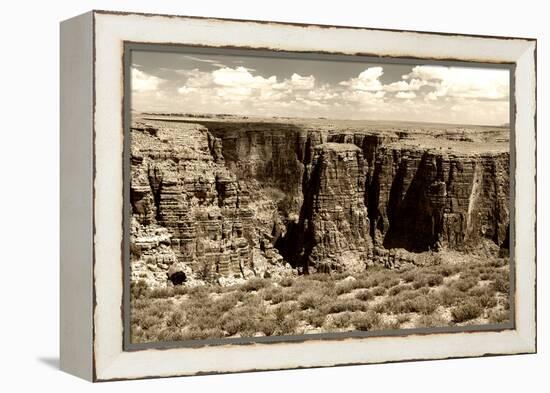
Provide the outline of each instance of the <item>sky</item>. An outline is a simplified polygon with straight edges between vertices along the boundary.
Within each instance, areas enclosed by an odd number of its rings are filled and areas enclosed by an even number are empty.
[[[369,63],[364,62],[271,57],[200,54],[168,52],[132,51],[131,67],[132,110],[144,112],[203,113],[226,113],[240,115],[268,117],[279,116],[363,120],[383,120],[488,125],[500,125],[509,123],[509,70],[503,69],[438,66],[434,65]]]

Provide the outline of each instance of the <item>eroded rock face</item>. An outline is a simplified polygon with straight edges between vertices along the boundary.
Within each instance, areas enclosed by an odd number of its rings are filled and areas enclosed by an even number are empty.
[[[370,229],[367,208],[364,203],[365,162],[361,150],[353,144],[323,143],[315,146],[311,162],[307,165],[304,180],[304,203],[301,210],[300,218],[295,230],[289,233],[286,242],[291,251],[288,255],[302,264],[305,271],[364,270],[371,250]]]
[[[256,218],[256,213],[250,206],[250,187],[255,185],[240,180],[226,167],[219,140],[202,127],[194,125],[182,133],[169,128],[159,129],[155,135],[133,132],[132,171],[131,195],[132,203],[132,216],[139,227],[133,232],[133,243],[138,241],[136,235],[139,231],[155,225],[166,229],[169,236],[169,244],[174,256],[173,262],[179,265],[166,271],[167,276],[172,282],[181,280],[185,273],[185,279],[212,280],[218,276],[247,278],[252,275],[260,275],[269,270],[269,266],[261,266],[263,271],[254,266],[253,251],[264,243],[265,236],[271,236],[272,221],[266,222]],[[282,260],[275,249],[264,247],[263,258],[268,262]],[[262,208],[272,215],[276,212],[276,206],[268,204]],[[255,194],[262,194],[258,188]],[[188,138],[182,140],[182,134]]]
[[[446,247],[452,249],[462,249],[467,246],[476,246],[483,237],[491,239],[499,246],[504,243],[509,222],[509,157],[507,153],[477,155],[457,154],[441,151],[427,151],[392,146],[382,149],[377,157],[374,170],[373,181],[369,189],[369,211],[373,224],[372,234],[376,245],[388,248],[404,248],[416,251]]]
[[[194,280],[221,280],[290,273],[293,268],[299,272],[360,270],[373,263],[395,266],[401,260],[414,263],[414,252],[444,248],[461,250],[476,246],[488,239],[498,246],[508,247],[509,209],[509,153],[505,150],[469,151],[468,138],[457,138],[455,132],[441,131],[436,139],[431,133],[381,132],[371,129],[342,132],[332,127],[316,129],[293,124],[254,122],[211,122],[201,124],[154,122],[150,124],[135,124],[132,133],[131,179],[132,245],[145,251],[141,257],[132,256],[137,276],[146,270],[147,279],[177,284]],[[162,231],[162,240],[144,246],[153,231]],[[440,140],[452,141],[452,147],[441,147]]]

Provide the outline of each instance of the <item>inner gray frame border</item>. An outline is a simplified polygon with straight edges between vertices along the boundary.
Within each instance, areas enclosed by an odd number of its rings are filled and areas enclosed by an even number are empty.
[[[458,333],[515,330],[515,282],[516,278],[515,265],[515,192],[516,160],[515,143],[516,139],[515,124],[516,107],[515,100],[515,63],[498,63],[406,57],[398,57],[367,55],[353,55],[337,53],[303,52],[283,51],[257,48],[215,47],[167,43],[145,43],[124,41],[123,46],[123,115],[123,234],[121,247],[122,253],[123,283],[122,315],[123,323],[123,351],[132,351],[150,349],[196,348],[208,346],[289,343],[297,343],[314,340],[339,340],[355,338],[404,336],[449,333]],[[130,236],[131,128],[132,121],[131,110],[131,68],[133,51],[176,53],[201,55],[208,54],[250,57],[269,57],[308,60],[318,60],[380,64],[433,65],[501,69],[509,69],[509,87],[510,165],[509,200],[510,230],[509,239],[510,289],[509,298],[511,321],[507,323],[464,326],[458,326],[370,331],[357,331],[281,336],[250,337],[138,343],[131,343],[130,286],[131,282],[130,249]]]

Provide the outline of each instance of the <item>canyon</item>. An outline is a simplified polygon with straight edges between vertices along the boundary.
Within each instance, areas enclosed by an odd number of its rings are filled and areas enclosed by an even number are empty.
[[[425,264],[442,250],[452,250],[466,255],[488,245],[505,256],[508,251],[510,226],[510,163],[508,127],[457,126],[453,125],[328,120],[324,119],[254,119],[239,117],[189,118],[143,114],[133,118],[130,135],[130,219],[129,225],[132,280],[144,280],[151,286],[214,282],[225,285],[255,277],[280,277],[311,273],[360,272],[377,265],[393,268]]]

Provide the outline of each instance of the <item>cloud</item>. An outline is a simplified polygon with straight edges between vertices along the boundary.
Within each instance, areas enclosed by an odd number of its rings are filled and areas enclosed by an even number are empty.
[[[321,101],[330,100],[335,99],[341,95],[329,84],[325,84],[319,87],[311,89],[307,93],[308,98]]]
[[[424,96],[424,100],[427,101],[437,101],[438,97],[436,93],[437,92],[429,92]]]
[[[406,80],[410,79],[408,74],[403,76],[406,76],[405,80],[394,82],[384,86],[384,90],[391,92],[400,91],[417,91],[422,87],[428,85],[428,82],[424,80],[414,78],[407,82]]]
[[[265,101],[272,101],[287,98],[288,94],[297,91],[311,92],[315,85],[315,78],[313,75],[305,76],[293,73],[290,78],[278,83],[276,75],[265,77],[253,74],[253,69],[241,66],[233,68],[229,67],[225,67],[209,72],[200,71],[199,69],[187,70],[178,70],[179,74],[187,78],[183,86],[178,88],[178,93],[185,95],[192,93],[200,93],[206,95],[215,95],[226,100],[237,101],[241,101],[247,97],[251,97]],[[325,96],[330,93],[324,92]],[[314,99],[317,97],[309,97]]]
[[[382,83],[378,80],[383,74],[383,68],[379,66],[376,67],[371,67],[360,73],[357,78],[353,78],[349,80],[340,82],[340,85],[349,87],[355,90],[368,91],[378,91],[383,89]]]
[[[315,82],[315,77],[312,75],[306,76],[302,76],[296,73],[293,73],[290,79],[283,82],[283,88],[289,88],[295,90],[310,90],[314,88]]]
[[[396,98],[405,99],[412,99],[416,98],[416,94],[413,92],[407,92],[399,91],[395,96]]]
[[[341,95],[344,101],[359,103],[365,104],[369,104],[379,100],[383,99],[386,93],[383,91],[372,92],[368,91],[356,90],[352,90],[348,91],[344,91]]]
[[[147,91],[154,91],[158,89],[160,84],[163,82],[163,79],[157,77],[146,73],[132,66],[131,71],[131,84],[132,90],[140,92]]]
[[[418,80],[423,86],[432,86],[434,90],[428,94],[429,96],[428,100],[434,100],[438,97],[444,97],[498,100],[508,100],[509,96],[509,71],[496,69],[456,67],[432,66],[423,65],[414,67],[410,73],[404,76],[404,79]]]
[[[190,94],[196,92],[197,92],[197,88],[193,87],[181,86],[183,87],[178,88],[177,90],[179,94],[185,95]]]
[[[277,79],[275,75],[268,78],[265,78],[261,76],[253,76],[250,71],[244,67],[240,66],[236,68],[231,68],[227,67],[216,70],[212,72],[213,82],[217,85],[227,87],[252,88],[263,88],[271,86],[277,83]]]
[[[187,79],[185,83],[185,87],[196,87],[194,88],[211,86],[213,84],[213,80],[212,73],[208,72],[201,71],[197,68],[190,70],[177,70],[177,73],[186,77]]]

